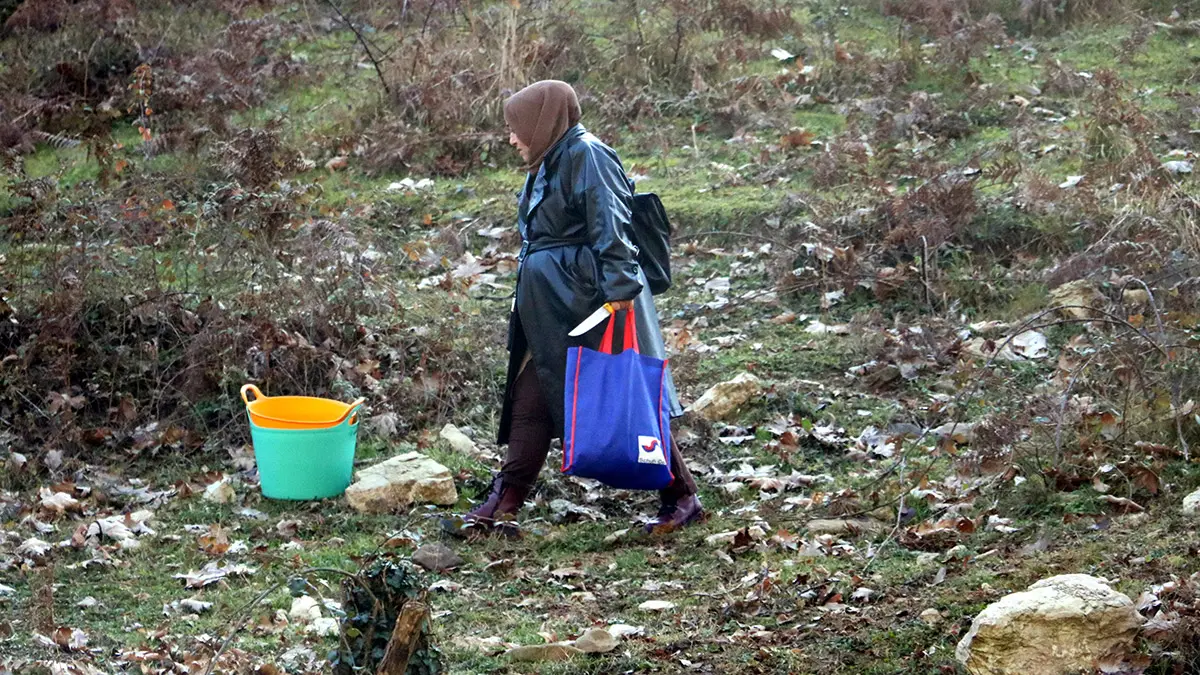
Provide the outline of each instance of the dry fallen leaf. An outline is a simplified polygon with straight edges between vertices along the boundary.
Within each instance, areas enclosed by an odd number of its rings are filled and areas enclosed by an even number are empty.
[[[79,502],[71,495],[65,492],[60,492],[56,491],[52,492],[50,488],[43,487],[39,489],[40,505],[44,510],[54,514],[61,514],[67,511],[79,510]]]
[[[51,544],[35,537],[31,537],[23,541],[16,549],[16,554],[32,558],[38,558],[43,556],[53,548]]]
[[[213,524],[210,528],[209,532],[198,537],[197,543],[202,551],[210,556],[217,556],[225,554],[230,548],[230,541],[226,531],[217,524]]]
[[[228,477],[222,477],[221,479],[209,485],[204,491],[203,496],[204,500],[219,504],[226,504],[231,502],[235,499],[236,495]]]
[[[172,577],[184,580],[186,588],[201,588],[218,582],[229,576],[246,576],[254,574],[256,570],[248,566],[240,564],[230,564],[220,568],[216,562],[210,562],[198,571],[192,571],[185,574],[177,574]]]
[[[80,651],[86,648],[89,639],[87,634],[81,630],[64,626],[60,626],[53,631],[52,638],[53,642],[59,647],[67,651]]]

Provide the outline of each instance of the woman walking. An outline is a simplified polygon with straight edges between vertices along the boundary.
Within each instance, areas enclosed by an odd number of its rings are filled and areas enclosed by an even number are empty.
[[[554,438],[562,438],[564,422],[564,379],[568,348],[579,345],[598,348],[604,324],[579,338],[570,338],[567,333],[606,301],[616,311],[633,310],[640,353],[665,359],[665,350],[653,299],[626,231],[631,227],[631,187],[617,154],[579,124],[581,112],[574,89],[565,82],[549,80],[532,84],[505,101],[504,112],[511,139],[529,171],[518,201],[518,223],[522,240],[515,301],[509,324],[509,368],[498,442],[508,446],[506,459],[485,502],[446,525],[455,534],[489,531],[517,535],[516,516],[534,486]],[[657,517],[645,527],[650,532],[670,531],[694,522],[703,513],[694,481],[672,442],[669,463],[674,481],[660,493],[661,504]],[[673,382],[667,380],[666,393],[672,418],[682,414]]]

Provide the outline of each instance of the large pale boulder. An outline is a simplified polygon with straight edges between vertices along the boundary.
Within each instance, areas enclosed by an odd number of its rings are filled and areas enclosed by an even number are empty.
[[[1185,497],[1182,504],[1182,510],[1185,515],[1200,516],[1200,488]]]
[[[731,380],[717,384],[710,388],[688,408],[689,412],[695,413],[711,421],[718,421],[728,418],[752,398],[762,392],[762,381],[752,374],[743,372]]]
[[[356,482],[348,487],[345,494],[350,505],[358,511],[368,513],[389,513],[406,508],[415,503],[430,503],[444,505],[454,504],[458,498],[454,482],[449,469],[416,451],[396,456],[356,472]]]
[[[1130,598],[1112,589],[1105,580],[1082,574],[1068,574],[1048,578],[1033,584],[1028,590],[1008,595],[985,608],[975,619],[969,632],[957,645],[956,656],[971,675],[1071,675],[1082,672],[1094,672],[1097,663],[1103,660],[1119,660],[1131,651],[1142,621]]]

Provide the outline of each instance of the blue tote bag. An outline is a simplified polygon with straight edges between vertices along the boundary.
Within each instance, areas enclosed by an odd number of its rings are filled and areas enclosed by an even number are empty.
[[[673,480],[670,465],[669,411],[663,391],[668,362],[638,352],[634,312],[630,310],[626,313],[623,351],[612,354],[616,314],[611,317],[598,351],[576,346],[568,351],[564,398],[565,422],[562,473],[595,479],[610,486],[623,489],[656,490],[667,487]]]

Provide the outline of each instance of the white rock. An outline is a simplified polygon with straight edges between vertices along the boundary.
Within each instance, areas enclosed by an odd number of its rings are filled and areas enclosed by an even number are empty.
[[[997,675],[1007,673],[1026,675],[1062,675],[1093,670],[1097,661],[1109,657],[1118,659],[1133,648],[1142,620],[1130,598],[1112,589],[1105,580],[1082,574],[1066,574],[1045,579],[1030,586],[1028,590],[1008,595],[985,608],[975,619],[969,632],[958,644],[955,655],[971,675]]]
[[[424,178],[414,181],[410,176],[400,181],[391,183],[384,189],[389,192],[420,192],[428,190],[434,187],[434,181],[428,178]]]
[[[347,488],[346,497],[351,506],[360,512],[373,513],[390,513],[406,508],[415,503],[430,503],[444,505],[454,504],[458,497],[451,473],[446,467],[417,452],[409,452],[389,459],[357,472],[357,481]]]
[[[288,615],[291,621],[303,623],[308,623],[317,619],[321,618],[321,606],[318,600],[310,596],[305,595],[293,599]]]
[[[207,612],[213,607],[214,603],[200,600],[195,598],[190,598],[179,601],[180,607],[189,612],[195,614],[199,614]]]
[[[1025,359],[1038,360],[1046,358],[1049,354],[1047,338],[1042,333],[1035,331],[1026,331],[1015,336],[1010,343],[1011,350],[1017,355]]]
[[[1122,294],[1122,301],[1127,305],[1133,305],[1135,306],[1147,304],[1150,300],[1150,294],[1144,288],[1126,288]]]
[[[323,617],[315,620],[306,627],[305,633],[321,636],[331,636],[339,634],[339,626],[337,618]]]
[[[688,411],[699,415],[711,421],[718,421],[726,418],[734,413],[742,406],[762,391],[762,381],[752,374],[743,372],[731,380],[714,385],[689,407]]]
[[[1186,496],[1183,501],[1182,506],[1183,513],[1187,515],[1200,516],[1200,489],[1197,490]]]
[[[642,611],[664,611],[672,609],[675,607],[674,603],[661,600],[649,600],[642,603],[637,608]]]
[[[932,626],[936,626],[942,621],[942,617],[939,611],[934,608],[928,608],[920,613],[919,618],[925,624]]]
[[[474,456],[478,454],[478,449],[475,443],[465,434],[455,426],[451,424],[446,424],[439,433],[439,437],[447,442],[454,451],[463,454]]]

